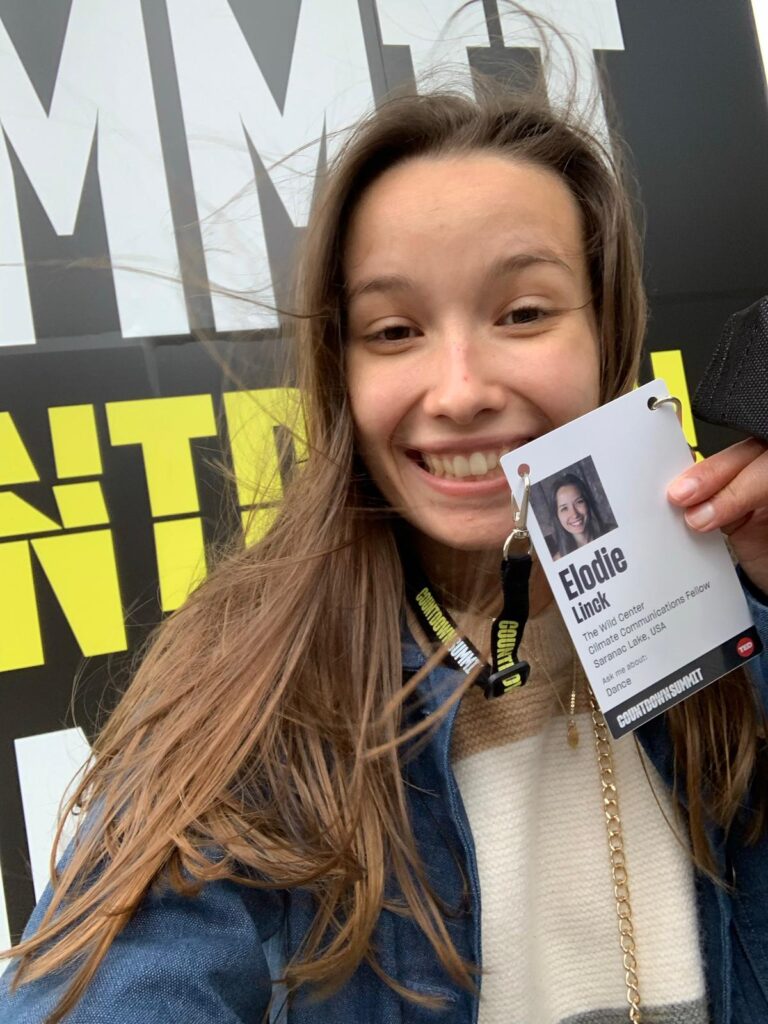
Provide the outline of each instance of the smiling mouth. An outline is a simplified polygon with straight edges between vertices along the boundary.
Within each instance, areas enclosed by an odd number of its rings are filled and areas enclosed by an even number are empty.
[[[420,467],[431,475],[442,478],[472,481],[479,480],[487,480],[505,476],[499,462],[500,457],[519,445],[515,444],[488,450],[479,450],[469,453],[445,454],[440,455],[414,450],[408,452],[409,457],[418,463]]]
[[[578,530],[582,529],[584,525],[584,518],[579,518],[581,519],[567,521],[567,525],[573,529]]]

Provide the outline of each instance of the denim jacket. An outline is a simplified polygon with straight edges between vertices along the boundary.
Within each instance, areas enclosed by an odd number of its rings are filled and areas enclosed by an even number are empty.
[[[442,970],[427,940],[411,920],[384,909],[377,926],[376,943],[382,968],[402,985],[421,993],[442,996],[445,1008],[431,1011],[401,998],[364,963],[338,993],[321,1004],[297,995],[287,1009],[280,986],[272,984],[305,935],[314,914],[310,897],[301,890],[262,892],[229,882],[210,883],[196,899],[182,898],[173,893],[151,894],[115,941],[88,990],[66,1021],[70,1024],[261,1024],[267,1014],[273,1024],[320,1024],[331,1020],[383,1024],[472,1024],[477,1021],[479,996],[454,984]],[[738,826],[727,837],[714,830],[710,836],[728,887],[719,886],[697,873],[696,884],[703,957],[713,1024],[751,1024],[768,1020],[768,836],[752,847],[745,844]],[[434,889],[447,905],[446,924],[462,958],[481,964],[480,891],[473,839],[450,762],[450,739],[457,708],[452,709],[424,748],[404,765],[415,835]],[[41,1024],[63,990],[67,975],[48,976],[8,994],[10,967],[0,987],[0,1024]],[[640,741],[663,779],[671,785],[672,755],[663,715],[641,728]],[[455,682],[451,668],[439,667],[424,679],[422,715],[434,711]],[[747,590],[755,622],[768,650],[768,604],[764,595]],[[768,655],[764,654],[752,672],[762,705],[768,708]],[[423,655],[410,637],[405,637],[403,653],[404,669],[415,672],[423,663]],[[27,931],[34,931],[51,895],[47,891],[31,918]]]

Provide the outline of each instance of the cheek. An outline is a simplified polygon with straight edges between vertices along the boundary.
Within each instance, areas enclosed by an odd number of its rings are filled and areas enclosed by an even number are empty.
[[[600,376],[597,343],[582,352],[581,357],[578,361],[571,361],[570,366],[564,367],[559,377],[559,381],[568,380],[569,386],[562,389],[566,415],[566,422],[597,408],[600,402]]]
[[[568,375],[567,378],[560,378],[572,382],[569,388],[573,395],[573,400],[583,406],[593,409],[598,406],[600,399],[600,352],[597,337],[593,335],[587,339],[579,346],[574,346],[574,352],[569,361],[570,365],[564,369]]]
[[[389,444],[410,426],[423,390],[419,382],[422,376],[414,362],[396,354],[374,355],[352,343],[347,358],[346,380],[350,406],[358,437],[369,445]]]
[[[582,325],[577,329],[566,332],[554,339],[544,356],[539,352],[532,353],[530,361],[521,366],[520,360],[515,368],[515,378],[518,387],[530,400],[544,411],[553,429],[561,426],[598,407],[600,400],[599,359],[597,339]]]
[[[361,373],[359,361],[354,357],[354,353],[348,353],[345,380],[349,405],[356,435],[358,439],[367,436],[371,414],[371,403],[369,395],[369,383],[365,374]]]
[[[356,438],[361,449],[367,449],[376,443],[376,439],[382,436],[385,425],[380,403],[376,399],[376,394],[358,388],[350,390],[350,405]]]
[[[388,446],[397,425],[396,403],[393,399],[392,389],[388,386],[386,375],[372,373],[364,366],[360,366],[357,360],[350,360],[347,377],[347,383],[350,407],[359,449],[366,461],[374,461],[380,456],[384,447]]]

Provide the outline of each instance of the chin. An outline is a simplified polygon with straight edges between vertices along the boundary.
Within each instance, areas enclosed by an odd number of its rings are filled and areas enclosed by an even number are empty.
[[[442,528],[430,529],[416,523],[412,526],[432,541],[452,550],[469,553],[473,552],[484,553],[495,550],[501,553],[504,543],[513,527],[510,525],[500,530],[496,528],[484,527],[480,524],[452,530]]]
[[[468,554],[485,555],[492,551],[498,551],[500,558],[503,545],[503,540],[497,544],[495,543],[486,543],[476,538],[463,540],[441,541],[444,546],[454,551]]]

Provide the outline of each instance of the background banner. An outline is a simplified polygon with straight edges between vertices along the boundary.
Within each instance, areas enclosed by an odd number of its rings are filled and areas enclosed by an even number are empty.
[[[540,57],[542,39],[511,6],[486,0],[461,9],[458,0],[124,0],[0,0],[0,870],[0,947],[16,940],[45,881],[53,820],[65,786],[85,757],[100,715],[113,704],[146,633],[205,576],[209,549],[238,526],[241,512],[254,502],[253,484],[264,481],[252,530],[263,530],[280,495],[280,426],[296,414],[296,394],[279,386],[282,352],[276,308],[289,302],[292,255],[308,215],[316,180],[350,124],[397,87],[419,88],[429,70],[442,67],[441,78],[470,80],[473,69],[499,75]],[[615,124],[629,143],[639,199],[646,213],[646,262],[651,318],[643,380],[660,375],[685,404],[687,440],[707,455],[733,439],[724,432],[693,423],[686,398],[701,375],[727,316],[768,292],[768,116],[759,1],[657,0],[529,0],[527,7],[558,25],[576,58],[580,99],[600,130]],[[561,38],[549,35],[553,60],[547,86],[554,99],[569,87]]]

